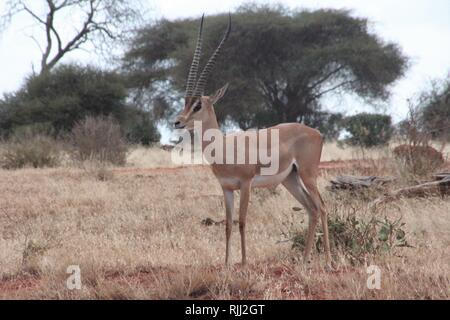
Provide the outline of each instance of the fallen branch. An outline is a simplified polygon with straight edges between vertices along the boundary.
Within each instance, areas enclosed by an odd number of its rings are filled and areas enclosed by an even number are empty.
[[[344,176],[339,176],[334,179],[330,180],[331,184],[331,190],[344,189],[350,189],[350,190],[362,188],[368,188],[374,186],[380,186],[393,181],[396,179],[389,177],[365,176],[351,176],[348,175]]]
[[[397,190],[394,192],[394,196],[398,197],[403,196],[409,197],[414,196],[423,196],[431,194],[438,193],[440,194],[441,192],[440,186],[442,186],[446,184],[450,184],[450,176],[441,180],[430,182],[425,183],[414,186],[404,188]]]
[[[439,181],[450,177],[450,172],[441,172],[443,173],[438,173],[433,175],[434,179]]]
[[[226,224],[226,220],[216,221],[210,218],[206,218],[201,221],[201,224],[205,226],[220,225],[224,225]],[[233,220],[233,224],[236,225],[240,222],[236,220]]]
[[[396,190],[389,194],[377,199],[371,203],[371,206],[377,206],[383,203],[396,200],[401,197],[405,197],[409,198],[414,197],[423,197],[431,195],[444,195],[449,193],[450,189],[450,174],[440,178],[440,180],[429,182],[424,183],[417,185],[403,188]]]

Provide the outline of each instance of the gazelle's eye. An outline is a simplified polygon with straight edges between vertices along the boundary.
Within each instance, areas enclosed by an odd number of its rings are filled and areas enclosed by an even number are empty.
[[[193,112],[198,112],[201,108],[202,107],[201,103],[196,103],[198,104],[194,107]]]

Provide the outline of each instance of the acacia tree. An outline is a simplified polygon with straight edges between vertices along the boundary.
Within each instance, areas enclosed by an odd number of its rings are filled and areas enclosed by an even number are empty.
[[[41,27],[44,33],[43,42],[33,36],[32,38],[39,46],[41,50],[40,69],[40,74],[47,72],[51,69],[67,54],[73,51],[84,47],[89,42],[98,48],[124,39],[130,34],[130,30],[136,27],[140,21],[142,10],[140,1],[136,0],[131,1],[121,0],[8,0],[5,5],[5,11],[0,21],[3,28],[7,27],[13,18],[18,15],[25,14]],[[70,22],[75,31],[67,32]],[[71,18],[67,21],[69,13]]]
[[[389,98],[389,86],[404,74],[408,61],[396,44],[387,43],[369,31],[367,19],[353,17],[347,10],[289,11],[282,7],[246,5],[232,14],[233,25],[231,34],[205,91],[210,92],[229,81],[230,85],[227,95],[216,112],[222,124],[229,120],[244,128],[268,126],[280,122],[314,122],[321,107],[321,98],[330,93],[345,92],[354,93],[370,102]],[[198,25],[198,18],[172,21],[161,20],[139,31],[124,58],[124,68],[129,72],[131,83],[138,88],[163,88],[166,96],[182,95],[194,48]],[[225,13],[205,18],[203,57],[210,56],[226,27],[228,18]]]

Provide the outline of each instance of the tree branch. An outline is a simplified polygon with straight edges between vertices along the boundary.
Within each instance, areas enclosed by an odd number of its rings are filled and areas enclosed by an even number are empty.
[[[46,25],[46,21],[43,20],[24,4],[22,2],[23,10],[29,14],[40,23],[44,25]]]
[[[314,89],[328,80],[334,75],[336,74],[340,71],[344,69],[344,66],[341,65],[332,71],[327,74],[323,77],[314,83],[310,86],[308,86],[309,90],[314,90]]]
[[[30,16],[35,24],[43,26],[44,38],[40,46],[41,54],[41,58],[40,62],[41,66],[40,75],[53,67],[68,53],[76,49],[80,49],[82,45],[96,37],[100,38],[97,43],[93,42],[94,46],[98,45],[103,48],[111,40],[117,39],[126,34],[124,26],[130,24],[136,24],[143,12],[135,7],[140,0],[129,1],[121,0],[41,0],[44,5],[46,12],[42,14],[29,3],[39,2],[35,0],[7,0],[6,9],[6,13],[0,17],[0,30],[7,26],[15,15],[23,13],[27,16]],[[84,19],[79,27],[76,27],[75,31],[69,35],[67,35],[59,29],[59,18],[60,12],[68,10],[70,14],[71,10],[79,13],[81,12]],[[36,42],[36,38],[31,38]]]
[[[60,37],[53,23],[52,23],[50,27],[51,30],[55,36],[57,40],[58,46],[58,50],[59,52],[62,48],[62,42]],[[67,4],[67,0],[62,2],[59,6],[55,6],[55,4],[50,0],[48,0],[49,5],[53,10],[54,13],[63,8]]]
[[[89,28],[95,14],[95,10],[94,5],[95,0],[89,0],[90,4],[90,10],[81,30],[74,36],[72,40],[68,42],[65,46],[60,48],[56,54],[47,65],[45,69],[49,69],[53,67],[67,52],[72,51],[80,47],[79,46],[87,41],[87,35],[91,32]]]
[[[41,45],[36,38],[32,35],[30,36],[29,36],[35,43],[38,47],[42,55],[43,53],[44,55],[44,50],[43,50]]]
[[[46,38],[47,44],[46,49],[43,54],[41,60],[41,73],[45,72],[47,69],[47,62],[51,52],[52,48],[52,44],[51,29],[53,28],[54,16],[54,6],[52,0],[47,0],[47,2],[49,9],[46,20],[45,25]]]
[[[336,90],[341,87],[348,85],[352,83],[357,82],[357,80],[350,80],[342,82],[341,83],[337,85],[323,91],[318,93],[319,94],[314,94],[311,96],[311,100],[315,100],[328,93]]]

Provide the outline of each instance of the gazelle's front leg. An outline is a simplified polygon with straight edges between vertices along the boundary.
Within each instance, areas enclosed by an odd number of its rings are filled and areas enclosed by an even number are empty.
[[[230,241],[232,229],[232,223],[233,225],[232,219],[234,208],[234,192],[231,190],[223,189],[225,202],[226,212],[226,249],[225,264],[227,265],[229,264],[230,248]]]
[[[246,181],[241,183],[240,192],[240,196],[239,219],[239,227],[241,239],[242,264],[244,266],[246,263],[246,249],[245,236],[246,218],[249,201],[251,186],[251,181]]]

